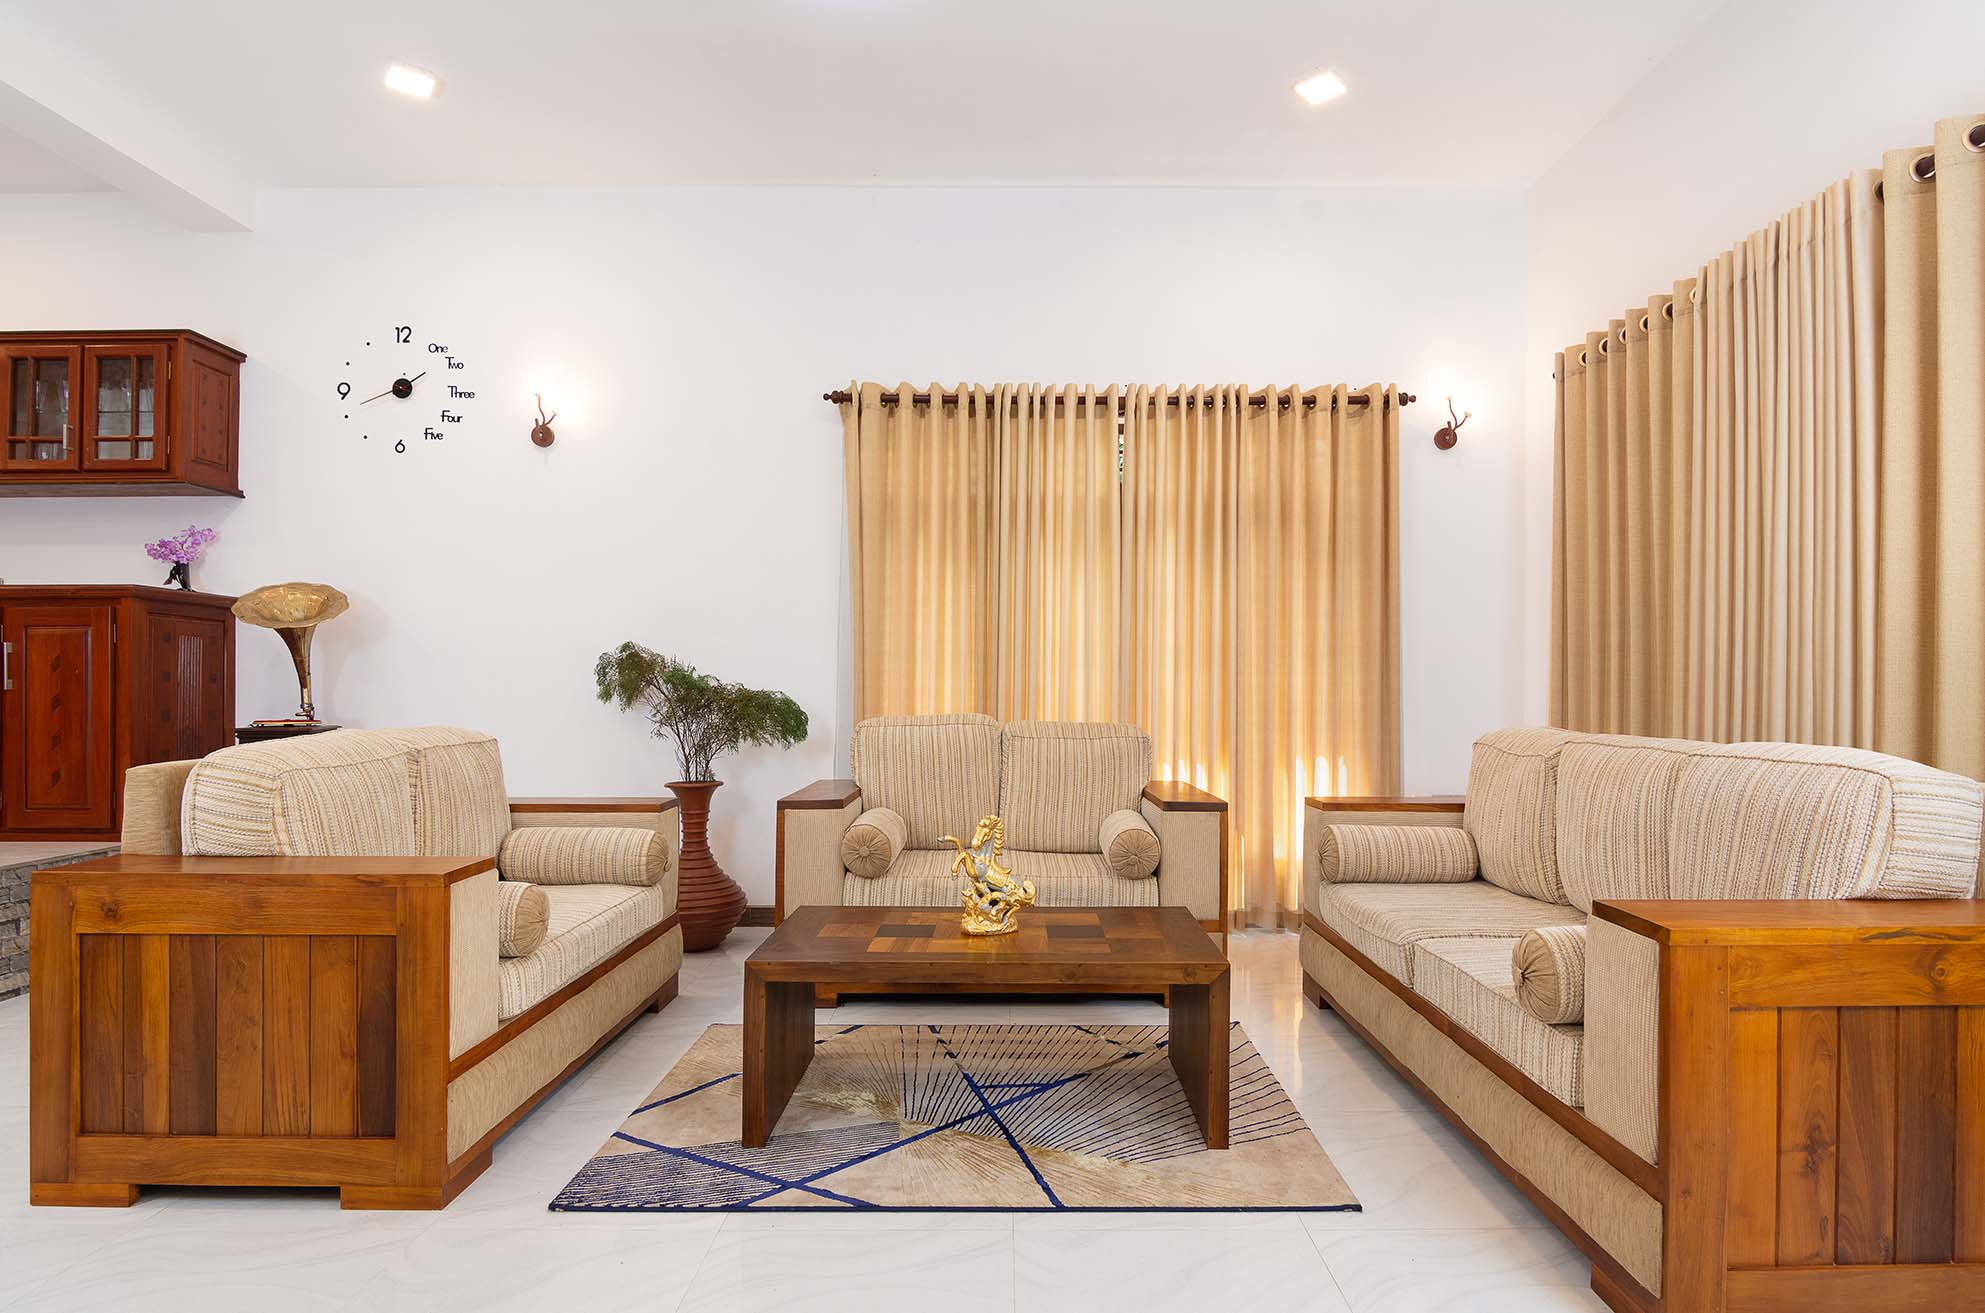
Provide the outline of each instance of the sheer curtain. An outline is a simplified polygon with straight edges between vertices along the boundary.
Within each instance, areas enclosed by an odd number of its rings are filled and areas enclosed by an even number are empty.
[[[1976,777],[1985,776],[1985,431],[1985,114],[1938,122],[1931,145],[1887,152],[1883,170],[1856,173],[1703,266],[1698,275],[1559,355],[1554,545],[1552,721],[1566,727],[1717,739],[1765,738],[1870,746]]]
[[[1300,919],[1302,799],[1311,794],[1390,794],[1400,787],[1399,684],[1398,406],[1392,389],[1366,388],[1356,406],[1348,389],[1277,389],[1253,398],[1243,386],[1134,391],[1126,410],[1124,454],[1123,718],[1149,730],[1160,775],[1192,782],[1230,801],[1230,902],[1241,924],[1294,924]]]
[[[863,385],[844,407],[857,716],[969,710],[1003,718],[1119,720],[1151,733],[1157,774],[1204,787],[1230,802],[1230,911],[1237,924],[1292,924],[1299,917],[1303,797],[1311,794],[1394,793],[1400,788],[1398,410],[1395,390],[1196,388],[961,387],[954,393]]]

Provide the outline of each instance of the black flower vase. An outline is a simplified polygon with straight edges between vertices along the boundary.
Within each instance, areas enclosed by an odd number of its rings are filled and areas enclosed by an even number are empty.
[[[193,590],[190,578],[190,562],[177,562],[172,565],[165,583],[167,585],[176,585],[183,590]]]

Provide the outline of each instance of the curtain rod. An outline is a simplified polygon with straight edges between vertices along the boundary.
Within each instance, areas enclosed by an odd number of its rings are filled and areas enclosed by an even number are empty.
[[[823,400],[836,404],[846,404],[856,399],[854,395],[846,390],[833,390],[822,394]],[[1364,394],[1353,394],[1346,398],[1349,405],[1362,407],[1370,404],[1371,398]],[[1268,393],[1249,394],[1248,401],[1251,406],[1266,407]],[[912,394],[913,404],[930,405],[933,395],[924,391]],[[945,404],[956,404],[961,398],[956,392],[940,392],[937,397]],[[1169,394],[1165,399],[1167,404],[1174,405],[1190,404],[1192,399]],[[1402,408],[1418,399],[1414,394],[1401,392],[1397,395]],[[896,393],[884,392],[881,398],[883,404],[896,404],[899,399]],[[1314,409],[1317,398],[1305,397],[1303,403],[1305,409]],[[1120,413],[1126,399],[1119,397],[1117,407]],[[1285,410],[1290,405],[1286,399],[1282,399],[1279,406]]]

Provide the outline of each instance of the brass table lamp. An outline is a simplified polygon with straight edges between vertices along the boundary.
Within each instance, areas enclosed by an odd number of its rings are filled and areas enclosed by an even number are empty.
[[[264,586],[238,598],[231,608],[234,615],[246,623],[275,630],[290,651],[299,681],[301,701],[298,718],[307,721],[316,720],[310,673],[310,650],[315,627],[343,613],[349,607],[348,599],[340,590],[324,584],[293,582]]]

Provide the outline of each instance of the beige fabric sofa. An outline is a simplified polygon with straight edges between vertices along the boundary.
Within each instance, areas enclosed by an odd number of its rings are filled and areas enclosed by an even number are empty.
[[[1796,1285],[1844,1267],[1889,1262],[1893,1281],[1918,1280],[1894,1234],[1913,1186],[1893,1161],[1913,1130],[1908,1080],[1874,1138],[1889,1163],[1887,1193],[1870,1202],[1841,1167],[1843,1110],[1832,1103],[1818,1128],[1802,1123],[1795,1089],[1817,1080],[1830,1099],[1853,1078],[1896,1091],[1897,1033],[1907,1051],[1913,1026],[1959,1024],[1902,1004],[1973,1001],[1936,983],[1946,968],[1985,969],[1985,906],[1968,900],[1976,885],[1984,807],[1978,782],[1868,751],[1776,743],[1717,744],[1512,728],[1475,742],[1466,801],[1309,799],[1305,823],[1305,923],[1300,946],[1306,993],[1339,1012],[1594,1258],[1594,1287],[1615,1308],[1713,1309],[1778,1298],[1803,1307],[1878,1307],[1883,1289]],[[1968,1181],[1958,1144],[1985,1131],[1985,1114],[1958,1113],[1941,1148],[1946,1193],[1956,1157],[1957,1194],[1985,1208],[1985,1180]],[[1985,1095],[1985,1058],[1950,1048],[1914,1056],[1926,1076]],[[1761,1252],[1743,1253],[1725,1197],[1744,1198],[1766,1176],[1770,1192],[1743,1234],[1768,1236]],[[1740,1039],[1768,1025],[1772,1036],[1823,1024],[1817,1057]],[[1829,1219],[1863,1209],[1887,1218],[1887,1242],[1838,1237]],[[1722,1130],[1734,1107],[1758,1106],[1755,1140]],[[1788,1216],[1787,1191],[1824,1194],[1824,1215]],[[1943,1197],[1942,1262],[1966,1256]],[[1908,943],[1933,946],[1921,961],[1892,955]],[[1871,1021],[1855,1011],[1862,1004],[1891,1004]],[[1746,1176],[1745,1153],[1763,1153],[1756,1177]],[[1859,1048],[1862,1024],[1887,1028]],[[1824,1224],[1824,1239],[1797,1239]]]
[[[958,903],[961,885],[950,869],[956,850],[941,841],[947,833],[968,840],[978,819],[997,814],[1003,818],[1008,862],[1018,877],[1034,881],[1040,906],[1186,906],[1210,931],[1221,933],[1225,903],[1226,804],[1192,785],[1153,781],[1149,736],[1133,726],[1069,722],[1000,722],[980,714],[875,717],[858,723],[852,739],[853,778],[821,781],[781,800],[778,811],[778,915],[804,905],[946,906]]]
[[[373,1111],[374,1128],[344,1114],[344,1083],[302,1063],[298,1098],[312,1104],[296,1125],[330,1127],[366,1140],[424,1138],[417,1161],[395,1160],[384,1181],[367,1158],[343,1178],[325,1180],[273,1164],[259,1169],[261,1183],[339,1184],[347,1206],[442,1206],[488,1164],[493,1140],[635,1016],[673,999],[683,950],[676,910],[676,816],[672,799],[509,799],[496,740],[473,730],[427,727],[401,730],[347,730],[220,750],[199,761],[140,766],[127,773],[122,862],[157,854],[145,877],[79,867],[114,899],[122,887],[171,881],[216,911],[211,935],[190,935],[194,923],[177,923],[173,950],[211,956],[233,908],[263,931],[257,950],[243,961],[261,977],[269,1008],[290,983],[274,973],[292,945],[333,971],[355,950],[350,1052],[310,1056],[346,1067],[359,1104],[369,1074],[400,1083],[397,1096]],[[270,1045],[271,1022],[264,1009],[219,1038],[204,1089],[253,1076],[272,1092],[289,1080]],[[366,955],[375,949],[396,978],[377,982],[403,1016],[366,1011]],[[193,1168],[132,1180],[238,1180],[225,1158],[238,1148],[215,1144],[210,1173]],[[405,904],[373,931],[356,920],[363,897],[391,888]],[[320,999],[314,980],[298,986],[304,1015],[335,1016],[348,1002],[341,987]],[[255,1127],[268,1137],[278,1132],[257,1090]],[[250,1048],[255,1071],[231,1069],[228,1049]],[[429,1043],[435,1056],[412,1087],[405,1078]],[[89,900],[98,886],[77,884],[74,896]],[[223,1087],[220,1107],[238,1104]]]

